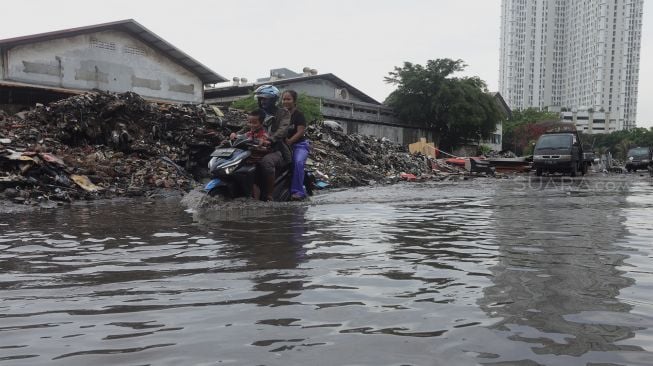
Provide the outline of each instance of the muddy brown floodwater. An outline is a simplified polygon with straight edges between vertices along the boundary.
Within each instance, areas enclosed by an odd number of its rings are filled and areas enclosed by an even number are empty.
[[[178,200],[92,202],[61,209],[0,214],[0,365],[538,365],[651,365],[653,361],[653,230],[653,179],[636,175],[610,176],[595,175],[583,179],[553,178],[480,179],[449,183],[413,183],[321,193],[309,203],[250,205],[241,210],[235,205],[181,205]]]

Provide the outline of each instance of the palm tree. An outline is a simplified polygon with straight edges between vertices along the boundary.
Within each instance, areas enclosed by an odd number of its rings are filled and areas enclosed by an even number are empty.
[[[627,153],[629,149],[633,146],[633,142],[629,139],[624,139],[617,143],[616,148],[618,158],[624,160],[627,158]]]

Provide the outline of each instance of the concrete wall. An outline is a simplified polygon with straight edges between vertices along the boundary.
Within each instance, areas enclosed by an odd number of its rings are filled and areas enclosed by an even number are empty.
[[[597,134],[610,133],[624,129],[624,126],[619,124],[618,120],[614,118],[610,112],[591,112],[587,110],[570,111],[560,113],[562,122],[570,122],[575,124],[578,131],[581,131],[586,134]]]
[[[501,151],[502,149],[502,122],[500,122],[496,124],[496,128],[492,136],[491,136],[487,139],[485,139],[481,141],[481,145],[485,145],[490,147],[493,151]]]
[[[340,101],[333,99],[324,99],[320,99],[321,111],[325,118],[343,119],[347,119],[365,122],[375,122],[389,124],[401,124],[396,117],[393,110],[385,106],[360,102],[350,102]]]
[[[336,93],[342,88],[328,80],[318,79],[303,80],[282,85],[279,89],[282,91],[291,89],[320,100],[320,105],[321,111],[325,119],[344,120],[352,120],[364,122],[376,122],[388,124],[400,124],[391,108],[381,105],[363,102],[349,91],[347,92],[346,99]]]
[[[286,90],[291,89],[296,91],[301,94],[304,93],[315,98],[340,99],[340,98],[336,96],[336,89],[340,89],[337,85],[328,80],[316,78],[317,79],[305,80],[294,83],[293,82],[279,86],[280,90]],[[343,100],[354,102],[360,102],[361,100],[353,95],[349,90],[348,98]]]
[[[391,126],[347,120],[343,120],[333,119],[342,125],[344,130],[348,134],[357,133],[365,135],[372,136],[379,138],[386,138],[394,142],[406,145],[419,141],[420,137],[425,137],[429,142],[434,140],[431,131],[423,129],[405,127]]]
[[[4,80],[5,78],[5,54],[4,50],[0,47],[0,80]]]
[[[133,91],[145,97],[179,102],[200,103],[203,98],[203,84],[199,78],[167,57],[127,33],[116,31],[104,31],[84,35],[17,46],[7,50],[6,73],[2,79],[32,84],[83,90],[97,89],[114,92]]]

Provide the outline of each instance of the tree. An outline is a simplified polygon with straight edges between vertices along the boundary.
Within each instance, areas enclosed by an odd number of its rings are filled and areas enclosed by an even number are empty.
[[[306,95],[303,93],[298,95],[297,106],[299,110],[303,113],[308,122],[313,122],[321,120],[323,119],[320,109],[320,102],[315,98]],[[257,102],[252,93],[247,97],[234,101],[231,105],[232,108],[250,111],[258,108]]]
[[[621,159],[626,159],[628,150],[632,147],[634,146],[633,142],[627,138],[622,140],[616,145],[615,149],[617,153],[617,157]]]
[[[637,146],[644,147],[653,146],[653,130],[642,128],[633,128],[635,129],[617,131],[607,134],[597,134],[591,135],[592,147],[595,151],[610,152],[617,157],[624,158],[629,148]]]
[[[439,147],[444,150],[449,150],[464,142],[476,141],[490,136],[496,130],[496,124],[502,120],[503,116],[493,96],[489,94],[485,83],[479,77],[452,77],[453,73],[463,71],[465,66],[462,60],[438,59],[427,61],[426,66],[405,62],[402,68],[397,67],[384,78],[385,82],[398,86],[384,102],[396,111],[400,119],[419,126],[431,129]]]
[[[512,151],[518,155],[522,155],[528,152],[532,144],[544,131],[552,122],[559,121],[559,116],[555,113],[543,111],[533,108],[529,108],[524,110],[514,110],[511,117],[503,125],[503,149]]]

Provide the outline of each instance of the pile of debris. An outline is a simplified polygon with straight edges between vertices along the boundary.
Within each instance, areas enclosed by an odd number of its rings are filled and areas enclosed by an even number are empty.
[[[188,191],[207,178],[206,164],[214,147],[231,132],[241,128],[247,119],[244,112],[231,110],[224,113],[212,105],[168,105],[149,102],[132,92],[118,94],[99,92],[91,92],[46,105],[37,105],[34,109],[10,116],[0,110],[0,196],[21,203],[37,203],[47,201],[69,202],[74,200],[149,195],[162,189]],[[336,123],[310,125],[306,132],[313,143],[310,159],[319,179],[331,187],[349,187],[400,180],[403,172],[422,178],[432,172],[430,162],[423,156],[410,154],[406,147],[386,140],[354,134],[348,136]]]
[[[312,124],[307,129],[307,136],[311,141],[310,163],[318,178],[327,180],[330,185],[336,187],[352,187],[377,183],[392,183],[401,179],[401,173],[409,173],[420,177],[430,175],[431,171],[428,159],[421,154],[413,155],[409,153],[407,147],[390,141],[384,138],[379,138],[357,134],[347,135],[339,124],[327,121],[326,123]]]
[[[164,105],[148,102],[133,92],[120,94],[92,92],[62,100],[47,106],[37,105],[33,110],[12,116],[2,114],[0,120],[0,189],[5,197],[17,202],[34,203],[51,200],[62,201],[144,195],[162,188],[189,190],[196,182],[190,172],[198,165],[189,154],[199,149],[210,150],[230,132],[228,125],[240,125],[246,116],[240,112],[221,113],[217,108],[204,105]]]

